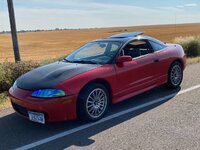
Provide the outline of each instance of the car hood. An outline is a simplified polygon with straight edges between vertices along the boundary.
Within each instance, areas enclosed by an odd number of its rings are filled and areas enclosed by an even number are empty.
[[[17,87],[18,87],[25,90],[29,90],[33,91],[34,90],[51,88],[55,86],[61,82],[68,79],[80,74],[96,68],[101,66],[102,65],[90,64],[82,64],[74,63],[60,62],[56,62],[54,63],[40,67],[25,74],[18,78],[16,82]]]

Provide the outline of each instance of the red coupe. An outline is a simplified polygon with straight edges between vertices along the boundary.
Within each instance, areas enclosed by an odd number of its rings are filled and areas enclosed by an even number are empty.
[[[182,46],[175,44],[167,44],[148,36],[143,36],[143,32],[130,32],[116,35],[103,39],[93,41],[79,48],[63,60],[47,65],[40,67],[25,74],[17,79],[12,88],[10,88],[9,93],[13,108],[19,114],[32,121],[40,123],[69,120],[78,118],[84,121],[95,121],[101,119],[105,114],[109,108],[109,104],[113,104],[117,103],[161,85],[166,84],[172,88],[176,88],[180,86],[183,78],[183,71],[186,65],[186,59]]]

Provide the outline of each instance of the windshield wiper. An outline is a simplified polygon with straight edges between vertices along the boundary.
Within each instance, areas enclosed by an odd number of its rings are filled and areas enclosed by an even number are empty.
[[[99,62],[88,60],[77,60],[71,61],[65,58],[64,60],[63,58],[63,61],[71,63],[85,63],[88,64],[86,63],[91,64],[101,64]]]
[[[101,64],[99,63],[94,61],[88,60],[77,60],[75,61],[71,61],[74,63],[85,63],[88,64],[86,63],[91,64]]]
[[[73,62],[65,58],[63,60],[66,62],[73,63]]]

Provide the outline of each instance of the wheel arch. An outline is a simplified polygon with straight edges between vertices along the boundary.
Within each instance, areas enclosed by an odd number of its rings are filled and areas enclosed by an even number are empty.
[[[167,71],[167,75],[169,75],[170,69],[173,64],[173,63],[178,62],[181,64],[182,69],[184,69],[184,65],[183,61],[179,58],[178,58],[174,60],[170,63],[170,64]],[[168,79],[169,81],[169,78]]]
[[[82,107],[84,105],[85,107],[85,99],[81,99],[81,95],[85,93],[81,93],[86,89],[87,89],[87,87],[93,83],[97,84],[101,84],[102,85],[108,90],[109,95],[110,99],[109,97],[109,102],[107,103],[107,107],[105,107],[105,111],[103,112],[104,114],[107,110],[109,106],[112,101],[110,98],[112,97],[112,93],[110,84],[104,79],[95,79],[88,82],[88,83],[83,86],[85,87],[82,87],[78,95],[78,98],[76,104],[76,110],[77,116],[80,120],[88,122],[95,121],[97,120],[95,118],[91,118],[91,116],[89,116],[89,115],[86,111],[86,109]],[[101,118],[100,119],[104,116],[103,115],[99,117]]]
[[[80,95],[83,90],[89,85],[93,83],[98,83],[103,85],[104,86],[105,86],[109,93],[110,103],[112,102],[112,96],[113,98],[112,94],[113,94],[111,86],[108,81],[105,80],[105,79],[97,78],[99,79],[95,79],[90,81],[82,87],[79,93],[78,94],[78,99]]]
[[[168,71],[169,71],[171,66],[172,66],[173,63],[178,62],[181,64],[182,69],[184,69],[184,63],[182,59],[178,58],[174,60],[173,60],[169,67]]]

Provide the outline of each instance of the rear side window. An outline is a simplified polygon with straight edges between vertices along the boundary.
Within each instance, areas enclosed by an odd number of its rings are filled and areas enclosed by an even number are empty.
[[[163,49],[167,47],[166,46],[152,41],[149,41],[151,45],[155,52]]]

